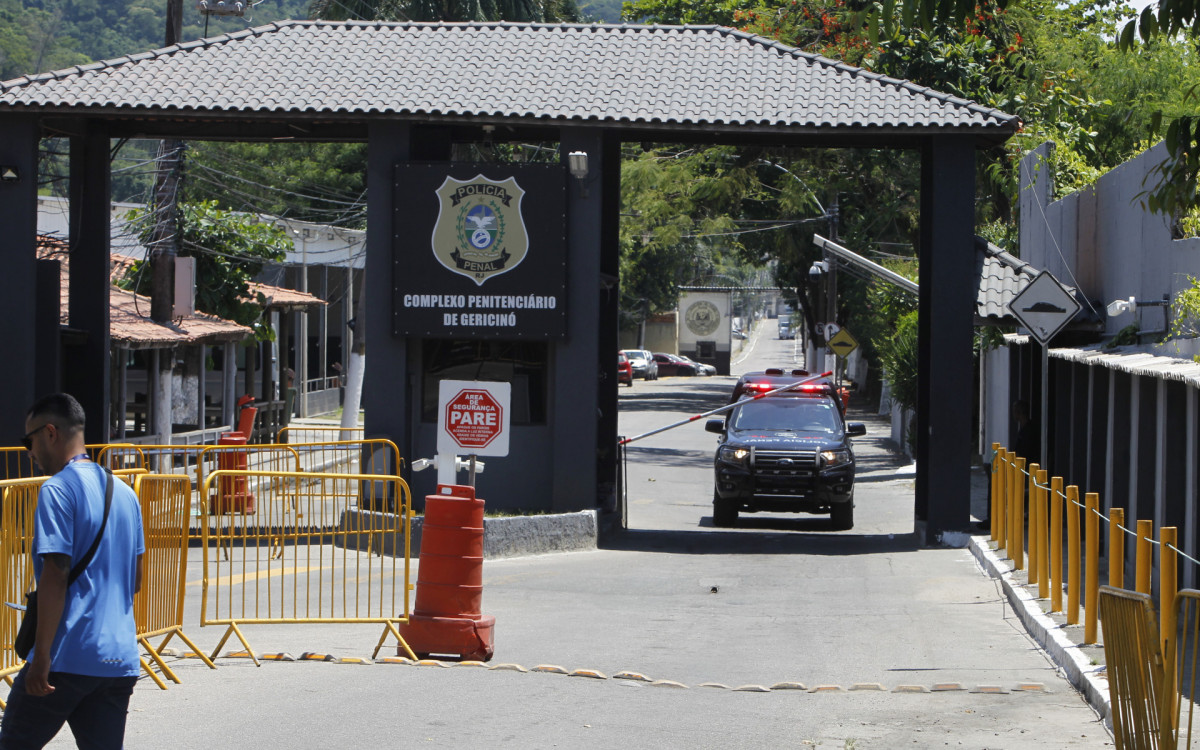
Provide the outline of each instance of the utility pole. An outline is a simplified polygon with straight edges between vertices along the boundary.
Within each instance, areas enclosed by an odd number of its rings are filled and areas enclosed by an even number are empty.
[[[180,139],[168,139],[160,142],[156,161],[157,171],[154,198],[154,227],[150,244],[150,259],[152,276],[151,317],[155,322],[166,323],[173,318],[175,263],[177,254],[179,226],[177,220],[183,144]],[[167,11],[164,47],[178,44],[182,35],[182,0],[167,0]]]

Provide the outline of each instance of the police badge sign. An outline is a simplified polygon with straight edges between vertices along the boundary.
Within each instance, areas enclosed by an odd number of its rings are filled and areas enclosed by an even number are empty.
[[[439,203],[439,212],[433,229],[431,242],[433,254],[445,269],[472,279],[477,286],[482,286],[488,279],[512,270],[521,264],[528,252],[529,242],[522,211],[522,202],[525,192],[513,177],[498,182],[480,174],[465,182],[448,176],[436,193]]]
[[[393,229],[393,335],[451,339],[560,339],[566,337],[567,283],[566,198],[568,174],[564,164],[480,164],[433,162],[395,164]]]

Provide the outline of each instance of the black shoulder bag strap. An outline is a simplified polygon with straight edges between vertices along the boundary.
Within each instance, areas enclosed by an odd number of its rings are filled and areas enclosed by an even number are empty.
[[[97,550],[105,530],[112,502],[114,477],[107,468],[100,467],[106,476],[105,507],[101,526],[92,544],[85,554],[71,570],[67,583],[68,587],[78,578],[91,562]]]

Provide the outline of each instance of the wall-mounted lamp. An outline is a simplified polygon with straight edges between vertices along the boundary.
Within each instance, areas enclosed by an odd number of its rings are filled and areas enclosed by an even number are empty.
[[[587,152],[581,151],[573,151],[568,154],[568,165],[570,174],[579,182],[580,196],[586,198],[588,194],[585,181],[589,173],[588,158]]]
[[[16,166],[4,165],[0,165],[0,181],[11,183],[19,182],[20,178],[20,174],[18,169]]]
[[[1132,296],[1127,299],[1119,299],[1111,302],[1105,307],[1109,317],[1116,317],[1128,313],[1134,313],[1138,308],[1147,307],[1164,307],[1164,329],[1160,331],[1144,331],[1140,333],[1168,333],[1170,329],[1170,297],[1165,294],[1162,300],[1139,300]]]

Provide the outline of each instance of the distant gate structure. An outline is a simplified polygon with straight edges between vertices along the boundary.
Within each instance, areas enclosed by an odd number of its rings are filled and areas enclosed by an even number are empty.
[[[9,361],[39,364],[0,371],[0,422],[15,432],[35,395],[60,386],[73,391],[88,411],[89,443],[106,441],[109,384],[107,286],[110,184],[109,158],[113,140],[133,137],[244,140],[360,141],[368,143],[367,332],[371,363],[364,387],[367,435],[391,436],[406,459],[432,455],[437,380],[485,370],[513,383],[512,454],[487,466],[488,500],[494,506],[561,511],[616,507],[617,386],[612,360],[617,344],[620,145],[623,141],[913,149],[922,156],[920,338],[916,513],[930,542],[969,523],[971,429],[975,151],[1006,141],[1019,127],[1014,116],[904,81],[894,80],[732,29],[708,26],[554,25],[518,23],[407,23],[288,21],[0,84],[0,225],[5,227],[7,272],[0,277],[0,313],[7,321],[58,320],[57,278],[34,263],[39,139],[65,136],[70,142],[71,283],[68,323],[78,343],[61,350],[32,326],[13,326],[6,340]],[[438,218],[434,191],[398,201],[405,183],[396,177],[413,163],[433,164],[449,179],[494,186],[472,216],[443,215],[444,238],[466,236],[479,252],[451,251],[445,272],[431,273],[420,295],[396,296],[397,283],[432,257],[431,234],[411,228]],[[558,153],[536,181],[508,163],[468,164],[453,161],[454,144],[558,143]],[[412,302],[439,306],[428,329],[399,331],[397,321]],[[519,224],[529,230],[527,250],[517,266],[517,248],[491,247],[523,236]],[[433,477],[415,476],[413,496],[431,494]],[[537,184],[538,200],[500,186]],[[61,383],[35,379],[34,371],[62,372]],[[528,333],[522,326],[539,317],[551,323]]]

